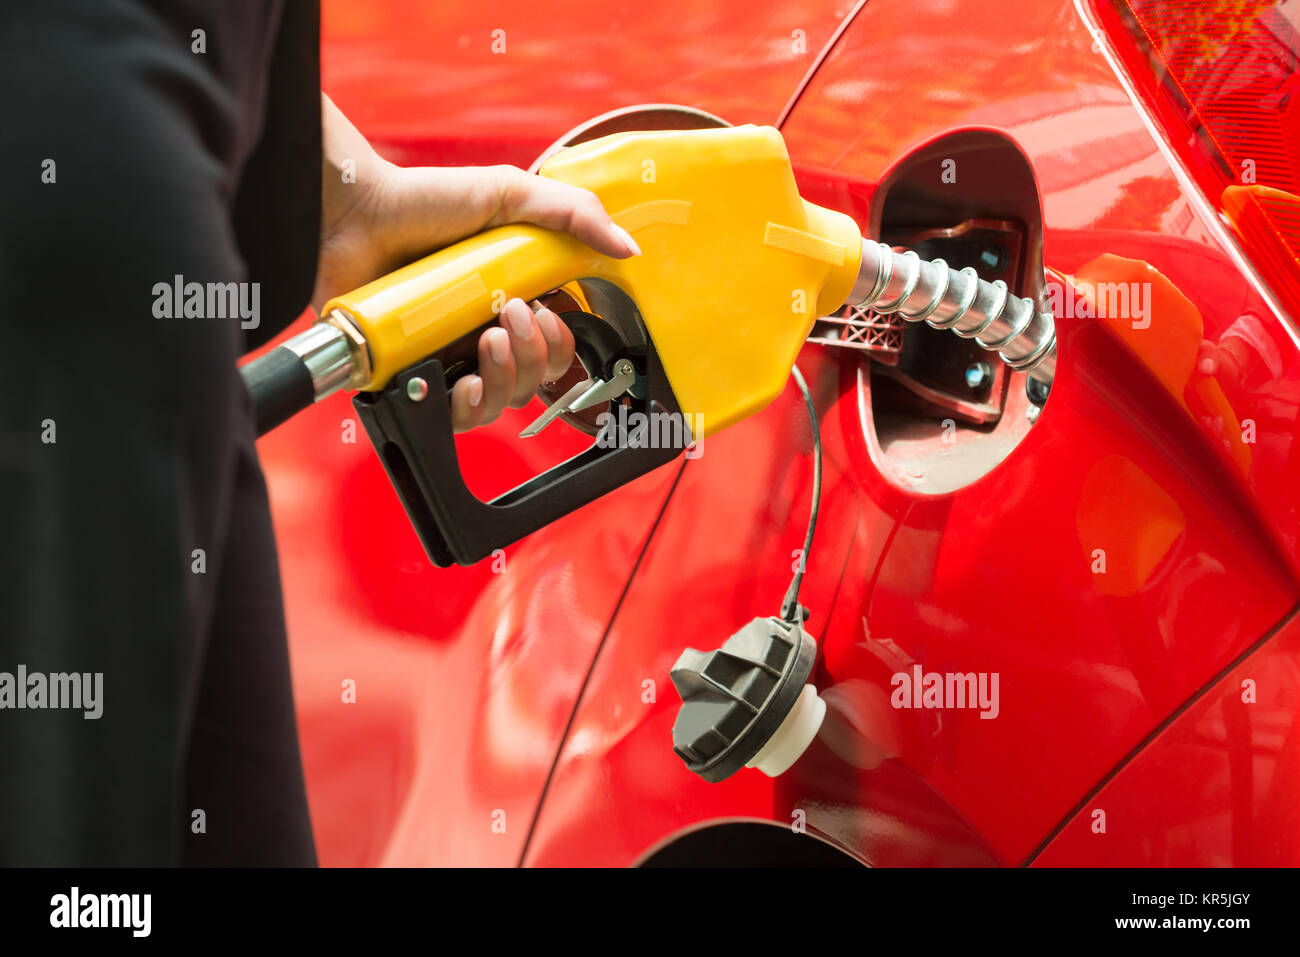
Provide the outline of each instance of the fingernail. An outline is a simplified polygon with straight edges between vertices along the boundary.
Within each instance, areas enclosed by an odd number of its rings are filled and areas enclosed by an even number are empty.
[[[472,377],[469,381],[466,391],[468,401],[471,407],[477,407],[481,405],[483,397],[483,383],[480,377]]]
[[[623,241],[624,248],[632,255],[638,256],[642,254],[639,246],[627,230],[620,226],[615,224],[613,228]]]
[[[502,365],[506,364],[510,355],[510,349],[508,337],[504,335],[497,335],[493,330],[486,333],[489,339],[489,352],[491,357],[497,364]]]
[[[544,309],[536,313],[536,322],[549,346],[559,344],[562,338],[558,319],[553,312]]]
[[[518,339],[526,339],[532,334],[531,312],[525,310],[523,300],[516,299],[510,301],[503,310],[502,314],[506,319],[510,330]]]

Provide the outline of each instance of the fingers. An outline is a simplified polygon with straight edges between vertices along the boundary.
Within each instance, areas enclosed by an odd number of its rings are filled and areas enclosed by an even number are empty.
[[[547,368],[547,344],[535,320],[532,310],[519,297],[508,301],[502,309],[499,318],[500,324],[509,332],[510,346],[515,362],[515,379],[513,391],[506,403],[513,408],[520,408],[528,403],[542,380]]]
[[[453,428],[455,432],[465,432],[482,424],[484,408],[483,403],[483,381],[478,375],[469,375],[458,380],[453,386],[451,393],[451,404]]]
[[[508,330],[515,367],[514,390],[505,403],[513,408],[521,408],[529,403],[543,380],[560,378],[569,368],[574,356],[574,342],[572,333],[554,312],[537,302],[527,305],[518,297],[507,302],[500,315],[501,326]]]
[[[574,354],[573,334],[553,311],[533,302],[531,307],[520,298],[507,301],[500,314],[500,326],[485,331],[479,340],[477,350],[479,374],[459,379],[452,389],[452,414],[454,430],[461,432],[495,421],[506,407],[521,408],[529,403],[543,379],[558,379],[570,368]]]
[[[1206,340],[1201,342],[1198,348],[1197,369],[1203,375],[1212,376],[1217,372],[1219,364],[1219,357],[1218,350],[1215,344]]]
[[[515,389],[515,361],[511,349],[510,334],[502,328],[494,327],[483,333],[478,342],[478,359],[479,375],[483,382],[483,412],[479,424],[487,424],[495,421],[512,397]]]
[[[547,349],[547,362],[543,378],[546,382],[560,379],[570,368],[574,359],[575,345],[572,332],[566,324],[561,321],[553,311],[536,302],[532,304],[536,323],[545,341]]]
[[[544,177],[528,174],[511,166],[503,169],[502,203],[497,218],[500,222],[526,222],[569,233],[599,252],[614,258],[625,258],[640,254],[640,250],[634,239],[611,219],[596,195],[588,190]]]

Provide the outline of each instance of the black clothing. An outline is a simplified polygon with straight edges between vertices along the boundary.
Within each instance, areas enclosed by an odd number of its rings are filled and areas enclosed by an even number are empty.
[[[0,353],[0,672],[102,673],[102,717],[88,721],[81,710],[0,707],[0,865],[313,864],[315,859],[296,731],[279,582],[266,491],[255,451],[251,407],[236,368],[237,356],[281,330],[306,307],[314,279],[320,212],[319,12],[315,3],[296,0],[69,0],[7,5],[0,18],[5,119],[0,128],[0,285],[4,332]],[[177,315],[161,288],[184,283],[260,282],[259,320]]]

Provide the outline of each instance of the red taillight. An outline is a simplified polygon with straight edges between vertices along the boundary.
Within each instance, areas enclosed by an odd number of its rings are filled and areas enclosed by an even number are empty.
[[[1107,0],[1099,3],[1099,13],[1135,81],[1201,189],[1231,223],[1253,265],[1297,323],[1300,317],[1300,0]]]

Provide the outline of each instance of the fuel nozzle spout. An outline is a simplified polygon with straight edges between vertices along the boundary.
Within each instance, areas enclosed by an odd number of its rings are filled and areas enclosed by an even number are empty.
[[[948,329],[965,338],[971,338],[984,349],[997,353],[1010,368],[1021,371],[1049,387],[1054,376],[1056,361],[1056,335],[1052,313],[1039,311],[1031,298],[1013,296],[1003,280],[983,281],[970,266],[961,270],[950,269],[943,259],[923,260],[914,251],[898,252],[886,244],[864,240],[860,270],[848,304],[883,314],[897,314],[908,321],[922,322],[939,329]]]

